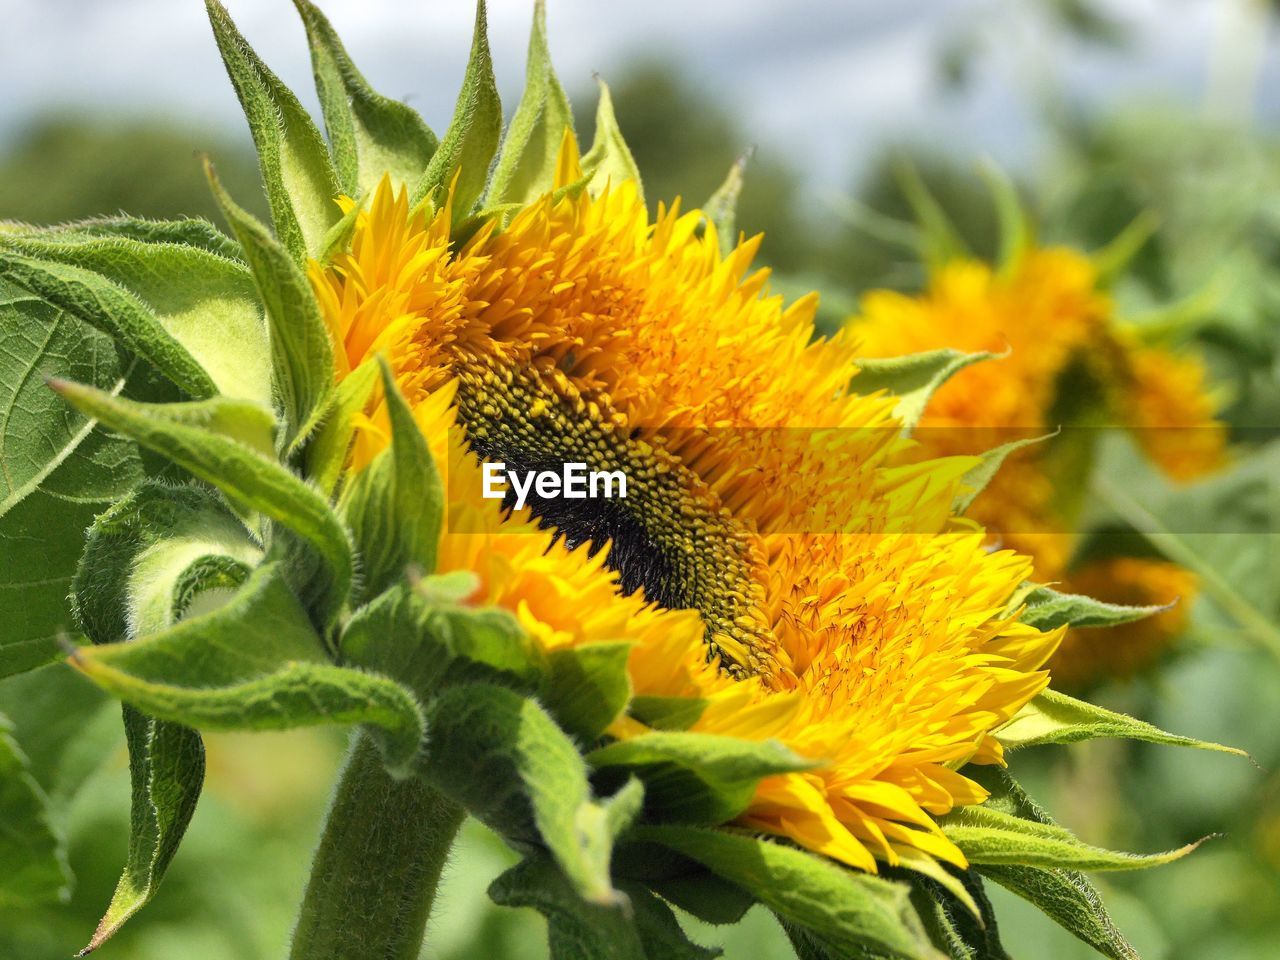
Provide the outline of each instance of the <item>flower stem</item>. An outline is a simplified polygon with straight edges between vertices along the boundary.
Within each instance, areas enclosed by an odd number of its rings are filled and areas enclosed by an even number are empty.
[[[463,819],[463,810],[418,779],[394,780],[387,774],[377,749],[367,735],[359,734],[355,739],[335,793],[294,932],[290,960],[417,960],[446,855]]]

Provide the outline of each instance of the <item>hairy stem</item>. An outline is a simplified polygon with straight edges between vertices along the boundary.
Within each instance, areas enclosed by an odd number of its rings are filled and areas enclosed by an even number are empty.
[[[368,737],[360,733],[355,740],[338,784],[314,861],[293,939],[290,960],[415,960],[420,954],[425,928],[446,856],[463,818],[463,810],[418,779],[396,781],[387,774],[378,751]]]

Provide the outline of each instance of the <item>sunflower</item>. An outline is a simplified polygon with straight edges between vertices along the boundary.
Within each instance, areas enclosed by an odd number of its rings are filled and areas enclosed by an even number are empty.
[[[1142,341],[1140,330],[1117,321],[1113,302],[1101,287],[1097,267],[1086,255],[1062,246],[1022,250],[1003,270],[973,259],[953,259],[938,268],[919,297],[884,290],[868,293],[850,327],[868,358],[944,348],[1005,354],[997,363],[974,364],[957,373],[932,396],[916,435],[925,449],[936,455],[954,455],[992,448],[1011,436],[1032,437],[1066,426],[1070,434],[1059,447],[1053,440],[1014,452],[967,512],[1007,545],[1034,558],[1036,579],[1116,603],[1189,604],[1197,593],[1194,576],[1169,564],[1132,558],[1074,567],[1071,559],[1080,539],[1072,530],[1079,498],[1067,491],[1081,487],[1080,464],[1087,461],[1092,428],[1117,424],[1131,430],[1142,451],[1171,479],[1186,480],[1219,468],[1225,461],[1226,426],[1214,418],[1215,401],[1203,366],[1194,355]],[[1053,666],[1073,686],[1104,675],[1127,675],[1165,650],[1184,622],[1184,614],[1170,611],[1131,625],[1103,641],[1084,631],[1070,631]]]
[[[971,458],[914,459],[893,417],[894,397],[858,393],[853,342],[845,335],[813,340],[814,297],[786,306],[767,289],[768,271],[751,269],[759,236],[726,246],[702,211],[661,206],[651,222],[635,181],[610,182],[597,193],[569,190],[582,176],[573,135],[565,134],[553,187],[502,225],[490,219],[462,244],[451,243],[449,203],[430,214],[385,179],[356,219],[349,251],[309,269],[329,330],[345,348],[338,376],[383,350],[460,499],[478,488],[477,457],[527,465],[580,458],[592,468],[622,468],[633,481],[629,498],[607,512],[546,502],[518,512],[474,500],[451,503],[439,568],[480,572],[477,602],[504,605],[548,648],[621,638],[632,641],[631,674],[637,695],[709,699],[693,730],[780,742],[824,763],[820,770],[766,778],[740,821],[864,870],[933,858],[964,867],[964,858],[931,818],[985,798],[987,792],[956,769],[969,761],[1000,762],[1001,749],[991,733],[1045,687],[1043,667],[1061,636],[1024,627],[1002,612],[1031,564],[1010,551],[986,551],[981,533],[953,529],[951,505]],[[373,413],[356,444],[355,461],[366,463],[384,436]],[[798,516],[794,506],[834,501],[840,515]],[[630,716],[610,731],[623,739],[647,728]]]

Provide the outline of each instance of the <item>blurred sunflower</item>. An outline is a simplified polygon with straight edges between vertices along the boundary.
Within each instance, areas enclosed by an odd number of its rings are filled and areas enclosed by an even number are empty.
[[[449,479],[450,509],[438,570],[475,570],[482,580],[475,601],[505,606],[548,648],[608,639],[634,641],[630,669],[636,696],[704,700],[694,731],[780,741],[825,766],[765,779],[739,821],[871,872],[879,862],[938,873],[936,862],[966,863],[932,817],[985,799],[987,792],[957,770],[966,762],[1001,762],[1001,747],[990,734],[1047,685],[1043,665],[1061,637],[1017,624],[1004,607],[1032,564],[1009,551],[989,552],[980,531],[957,525],[950,507],[973,457],[915,460],[893,417],[895,397],[857,393],[852,339],[813,340],[814,296],[786,307],[766,290],[767,270],[750,270],[759,237],[722,250],[716,226],[701,212],[661,207],[651,223],[636,181],[610,182],[597,191],[567,189],[582,179],[575,140],[565,135],[554,190],[520,210],[501,230],[490,220],[461,243],[451,236],[449,207],[414,209],[387,179],[357,216],[349,251],[309,271],[335,342],[345,345],[339,376],[383,351]],[[536,501],[523,512],[479,499],[478,457],[524,468],[567,460],[625,472],[632,483],[625,501]],[[374,408],[363,419],[352,457],[359,467],[387,441],[383,416]],[[626,716],[609,733],[625,739],[648,729],[640,716]]]
[[[1129,429],[1147,457],[1170,478],[1183,481],[1212,471],[1224,463],[1226,427],[1214,418],[1215,404],[1202,364],[1195,356],[1144,342],[1140,330],[1119,323],[1093,260],[1078,251],[1060,248],[1025,248],[1000,270],[978,260],[957,257],[938,266],[921,296],[874,290],[864,298],[851,330],[862,342],[862,356],[879,357],[943,348],[1008,354],[997,363],[976,364],[959,371],[932,396],[916,435],[924,450],[938,457],[994,448],[1011,437],[1043,436],[1060,426],[1087,428],[1013,453],[967,513],[1001,538],[1001,543],[1035,559],[1035,579],[1114,603],[1179,606],[1131,625],[1097,643],[1088,630],[1071,630],[1051,665],[1056,677],[1075,686],[1104,676],[1133,674],[1156,658],[1180,632],[1196,588],[1194,575],[1162,560],[1129,557],[1071,564],[1080,538],[1073,530],[1090,463],[1092,427],[1119,425]]]

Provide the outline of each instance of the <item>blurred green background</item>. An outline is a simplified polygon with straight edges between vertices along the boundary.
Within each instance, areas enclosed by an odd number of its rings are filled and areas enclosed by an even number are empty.
[[[1144,210],[1155,213],[1160,227],[1114,290],[1122,315],[1174,324],[1203,353],[1227,396],[1236,445],[1231,469],[1207,481],[1177,488],[1158,478],[1122,443],[1106,453],[1100,471],[1110,483],[1135,492],[1165,532],[1155,543],[1219,575],[1193,607],[1188,633],[1161,667],[1132,682],[1104,684],[1092,698],[1175,731],[1245,747],[1255,760],[1104,741],[1018,754],[1015,771],[1050,811],[1092,843],[1139,851],[1166,849],[1208,834],[1220,834],[1190,858],[1152,872],[1102,877],[1114,917],[1147,960],[1271,960],[1280,954],[1280,590],[1276,571],[1280,401],[1280,146],[1272,131],[1249,119],[1263,79],[1246,33],[1238,46],[1215,54],[1197,97],[1157,100],[1120,88],[1084,107],[1066,97],[1052,64],[1029,56],[1017,67],[1036,150],[1012,172],[1045,241],[1099,248]],[[103,960],[266,960],[281,957],[326,800],[345,746],[341,732],[209,738],[210,784],[160,897],[99,953]],[[763,255],[783,291],[821,290],[823,329],[835,329],[868,288],[920,289],[925,275],[901,225],[911,217],[896,174],[909,160],[976,252],[994,252],[996,221],[972,151],[923,138],[865,145],[855,181],[817,202],[805,192],[805,157],[784,143],[756,142],[738,215],[741,229],[767,232]],[[166,116],[85,114],[61,109],[30,118],[0,142],[0,218],[45,223],[124,210],[142,216],[215,215],[192,151],[212,152],[231,191],[265,214],[246,137]],[[77,882],[69,905],[0,917],[0,958],[61,960],[86,941],[111,893],[128,835],[128,772],[116,706],[60,666],[0,683],[0,701],[55,808]],[[708,197],[752,138],[743,120],[675,60],[647,54],[609,72],[618,114],[654,201],[680,195],[695,203]],[[1068,49],[1121,57],[1141,38],[1107,6],[1076,0],[1027,0],[1012,24],[1002,3],[939,31],[932,98],[937,112],[959,103],[985,59],[1027,26],[1061,36]],[[541,958],[546,952],[538,917],[489,905],[483,889],[514,858],[484,828],[469,823],[448,869],[424,958]],[[1015,898],[993,890],[1006,943],[1013,957],[1052,960],[1089,957],[1092,952]],[[693,926],[697,940],[725,945],[728,957],[760,960],[791,955],[773,920],[755,913],[732,931]],[[1277,29],[1268,4],[1254,3],[1253,21],[1264,31]],[[580,109],[595,102],[586,87],[570,91]],[[584,109],[579,132],[589,142],[592,116]]]

